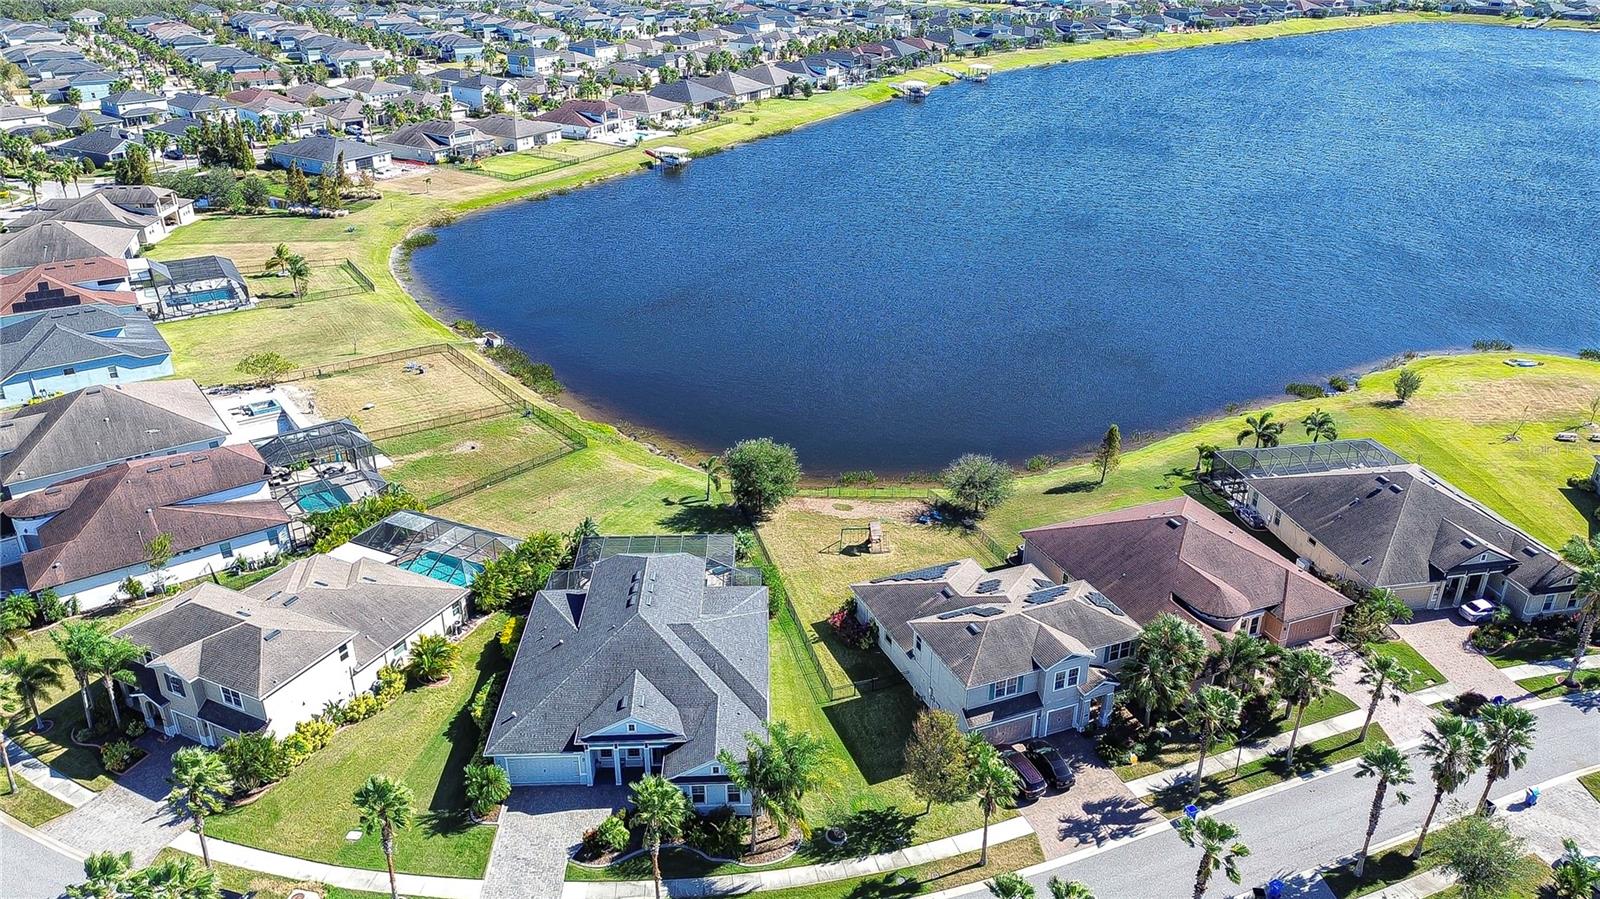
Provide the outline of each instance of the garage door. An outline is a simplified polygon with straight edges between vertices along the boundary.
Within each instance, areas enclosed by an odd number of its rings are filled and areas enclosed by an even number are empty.
[[[500,761],[507,770],[508,778],[513,785],[568,784],[582,784],[582,754],[552,754],[533,756],[504,758]]]
[[[1030,715],[1025,717],[1008,721],[982,729],[985,739],[993,745],[1007,745],[1025,740],[1033,736],[1036,716]]]
[[[1076,726],[1077,706],[1069,706],[1069,707],[1051,710],[1048,714],[1046,730],[1046,734],[1052,734],[1071,729]]]

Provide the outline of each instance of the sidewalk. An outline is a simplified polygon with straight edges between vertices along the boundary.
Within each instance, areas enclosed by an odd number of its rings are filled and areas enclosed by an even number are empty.
[[[667,892],[674,897],[697,897],[739,895],[760,891],[799,887],[889,872],[977,851],[982,843],[982,831],[971,831],[959,835],[864,858],[744,874],[666,881]],[[608,882],[566,882],[561,899],[629,899],[654,896],[654,887],[650,881],[612,881]],[[992,825],[989,829],[989,846],[1031,835],[1034,831],[1025,818],[1020,816]]]
[[[4,746],[17,773],[38,788],[74,808],[81,807],[95,798],[98,794],[55,771],[14,743],[5,738]]]
[[[1520,665],[1501,669],[1512,681],[1519,681],[1534,677],[1552,675],[1565,675],[1570,668],[1570,658],[1564,658]],[[1585,656],[1580,665],[1580,670],[1589,670],[1600,669],[1600,652],[1592,651]]]
[[[1237,747],[1207,757],[1208,774],[1232,769],[1237,759],[1241,765],[1286,749],[1291,737],[1291,732],[1284,732],[1263,740],[1245,744],[1241,754]],[[1360,709],[1301,727],[1296,745],[1302,747],[1321,739],[1360,728],[1365,716],[1365,709]],[[1196,768],[1196,761],[1180,766],[1126,782],[1135,797],[1141,798],[1152,795],[1193,774]]]
[[[346,889],[383,894],[390,892],[386,871],[347,868],[269,852],[211,838],[206,843],[213,861],[294,880],[317,882]],[[479,899],[483,880],[405,874],[397,874],[397,886],[402,895],[435,899]],[[199,839],[193,832],[187,830],[171,843],[171,847],[198,857],[201,853]]]

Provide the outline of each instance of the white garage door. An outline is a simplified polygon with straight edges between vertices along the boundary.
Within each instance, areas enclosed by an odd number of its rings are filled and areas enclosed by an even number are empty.
[[[1023,741],[1033,736],[1036,717],[1031,715],[1025,717],[1001,723],[981,730],[985,738],[989,743],[1002,746]]]
[[[513,785],[582,784],[582,754],[552,754],[546,755],[504,758],[502,762],[507,770],[508,778]]]
[[[1051,734],[1058,733],[1073,728],[1076,724],[1078,706],[1070,706],[1068,707],[1051,710],[1048,714],[1046,733]]]

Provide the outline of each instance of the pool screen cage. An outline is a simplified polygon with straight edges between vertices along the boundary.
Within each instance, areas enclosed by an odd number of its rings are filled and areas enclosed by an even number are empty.
[[[518,542],[513,538],[415,512],[401,511],[393,514],[365,530],[352,539],[354,543],[395,557],[394,564],[417,572],[416,559],[427,559],[438,565],[452,565],[451,559],[481,566],[502,554],[514,550]]]
[[[1349,439],[1271,447],[1226,449],[1215,452],[1211,460],[1210,475],[1213,482],[1219,484],[1236,483],[1253,478],[1317,473],[1354,468],[1388,468],[1408,464],[1406,460],[1376,441],[1369,439]]]
[[[346,417],[335,421],[326,422],[260,439],[252,442],[267,464],[275,470],[290,469],[301,463],[314,466],[338,463],[350,464],[359,470],[376,470],[376,450],[372,441]]]
[[[740,568],[737,563],[737,543],[733,534],[700,534],[694,535],[587,536],[580,542],[572,568],[554,572],[545,589],[580,590],[587,588],[595,564],[607,558],[624,554],[652,554],[687,553],[705,559],[708,581],[725,586],[760,586],[765,582],[759,569]]]
[[[359,470],[297,483],[290,486],[275,489],[281,507],[294,518],[300,519],[319,512],[329,511],[370,495],[380,493],[389,488],[387,481],[375,471]]]

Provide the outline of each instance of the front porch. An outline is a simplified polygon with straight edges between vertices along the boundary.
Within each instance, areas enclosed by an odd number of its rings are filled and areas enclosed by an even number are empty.
[[[641,779],[648,774],[661,775],[664,755],[669,747],[664,744],[620,744],[591,746],[587,749],[589,766],[593,774],[592,785],[626,786]]]

